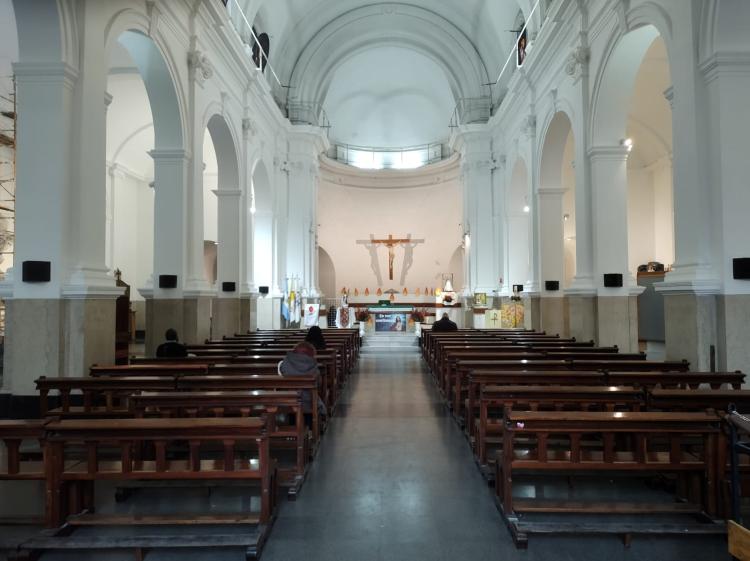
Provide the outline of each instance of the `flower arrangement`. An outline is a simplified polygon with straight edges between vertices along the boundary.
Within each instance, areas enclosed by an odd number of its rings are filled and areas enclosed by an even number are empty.
[[[451,304],[453,301],[453,297],[449,294],[445,294],[443,297],[443,302],[449,304]]]
[[[420,323],[424,323],[426,314],[424,310],[418,309],[414,309],[411,313],[411,319],[415,322]]]
[[[359,310],[356,315],[356,319],[361,322],[366,322],[370,319],[370,315],[369,311],[365,310]]]

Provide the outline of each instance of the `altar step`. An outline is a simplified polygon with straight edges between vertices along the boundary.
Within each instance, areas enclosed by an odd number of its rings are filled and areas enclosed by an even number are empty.
[[[362,348],[362,352],[382,352],[383,350],[413,352],[418,348],[418,340],[416,336],[413,332],[408,332],[404,333],[373,333],[365,335]]]

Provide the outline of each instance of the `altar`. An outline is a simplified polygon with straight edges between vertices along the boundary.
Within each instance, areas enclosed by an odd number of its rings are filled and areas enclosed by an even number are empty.
[[[406,332],[409,326],[411,314],[414,310],[413,306],[393,304],[379,304],[367,308],[373,318],[374,328],[375,332]]]

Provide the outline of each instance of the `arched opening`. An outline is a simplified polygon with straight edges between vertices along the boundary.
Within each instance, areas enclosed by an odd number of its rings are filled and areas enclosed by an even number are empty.
[[[253,251],[255,284],[260,287],[272,287],[274,279],[273,264],[273,202],[271,186],[267,168],[263,161],[259,161],[255,168],[252,178],[252,189],[251,204],[254,211],[254,222]]]
[[[134,313],[136,340],[142,342],[146,331],[146,303],[144,297],[135,289],[147,286],[152,278],[154,259],[154,161],[150,155],[155,146],[153,116],[146,85],[135,61],[125,42],[119,40],[114,42],[110,50],[107,89],[109,103],[106,118],[107,169],[106,262],[110,271],[120,270],[123,281],[132,287],[130,292],[131,308]]]
[[[207,127],[204,133],[202,150],[203,176],[203,263],[204,277],[210,286],[215,286],[218,273],[217,269],[218,263],[218,200],[214,191],[218,189],[218,178],[219,174],[216,151],[210,132]]]
[[[574,139],[571,122],[567,114],[559,111],[554,116],[548,128],[544,141],[540,163],[540,192],[541,266],[542,280],[559,282],[559,289],[569,287],[575,274],[575,198]],[[558,292],[554,290],[550,291],[543,285],[544,292]]]
[[[635,282],[646,290],[638,296],[637,329],[641,349],[647,349],[651,358],[663,357],[664,327],[664,307],[662,297],[653,287],[664,279],[664,269],[669,269],[674,259],[673,191],[672,180],[672,118],[669,98],[671,90],[670,66],[666,43],[655,26],[645,25],[627,33],[618,40],[608,58],[601,77],[593,111],[593,143],[596,156],[592,156],[592,181],[597,194],[594,215],[597,222],[594,229],[598,242],[597,259],[600,273],[622,271],[625,290],[630,294]],[[604,343],[615,343],[619,327],[610,324]],[[635,351],[636,341],[630,336],[627,346]],[[631,324],[635,325],[635,316],[630,311]],[[603,336],[600,312],[600,340]],[[623,232],[627,232],[627,240],[622,239]],[[620,346],[626,348],[624,338]]]
[[[528,277],[530,263],[529,228],[530,209],[529,202],[529,179],[528,170],[525,162],[522,158],[518,158],[513,168],[509,188],[506,193],[506,215],[508,247],[508,255],[507,278],[504,283],[510,291],[513,285],[523,285]]]
[[[138,340],[145,340],[147,354],[156,347],[167,327],[174,327],[186,341],[192,338],[182,330],[186,326],[173,318],[182,317],[181,292],[159,288],[159,275],[178,275],[178,288],[183,286],[186,267],[182,224],[185,219],[183,197],[186,171],[180,105],[168,66],[159,49],[152,39],[137,31],[123,31],[108,47],[109,73],[107,88],[111,101],[107,115],[108,201],[109,226],[107,230],[108,265],[122,270],[122,279],[133,288],[143,288],[146,295],[168,301],[172,314],[148,311],[142,292],[131,290],[132,308],[135,312],[135,324]]]
[[[319,271],[319,287],[323,295],[325,295],[327,299],[335,298],[337,294],[336,287],[336,273],[334,264],[332,259],[325,249],[319,246],[318,249]]]
[[[216,289],[216,298],[212,305],[211,337],[234,336],[240,329],[241,313],[239,300],[240,288],[240,235],[243,200],[239,182],[239,168],[237,151],[231,130],[225,118],[219,114],[215,114],[208,120],[204,137],[203,153],[204,171],[203,179],[204,215],[204,259],[208,280]]]

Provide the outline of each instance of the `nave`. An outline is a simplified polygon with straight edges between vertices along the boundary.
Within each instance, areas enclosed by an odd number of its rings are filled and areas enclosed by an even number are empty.
[[[536,537],[526,550],[517,550],[493,502],[493,490],[481,476],[466,440],[436,388],[416,347],[407,350],[382,348],[370,353],[365,346],[336,417],[332,420],[318,456],[298,500],[284,504],[263,555],[263,561],[281,561],[300,559],[335,561],[354,560],[368,561],[425,560],[435,561],[598,560],[622,561],[641,559],[728,560],[724,538],[635,538],[628,549],[615,537]]]

